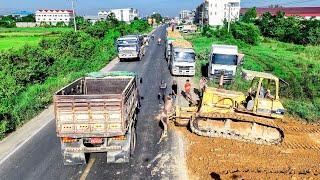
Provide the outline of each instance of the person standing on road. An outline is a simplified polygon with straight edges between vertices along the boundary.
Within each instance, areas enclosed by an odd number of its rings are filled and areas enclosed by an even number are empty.
[[[184,87],[185,92],[187,100],[192,103],[193,103],[193,101],[191,93],[191,85],[189,79],[187,79],[185,84]]]
[[[171,95],[172,95],[173,102],[175,102],[177,97],[178,91],[178,86],[176,80],[173,80],[172,89]]]
[[[158,97],[159,103],[160,105],[162,100],[165,104],[165,100],[167,85],[164,80],[162,80],[159,87],[159,92]]]
[[[204,94],[206,87],[207,89],[207,84],[208,80],[203,76],[202,76],[199,83],[200,91],[200,97],[203,97],[203,92]]]

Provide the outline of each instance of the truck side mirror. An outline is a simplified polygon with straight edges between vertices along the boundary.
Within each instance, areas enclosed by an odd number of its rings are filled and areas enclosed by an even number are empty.
[[[143,79],[141,77],[139,80],[140,84],[143,84]]]

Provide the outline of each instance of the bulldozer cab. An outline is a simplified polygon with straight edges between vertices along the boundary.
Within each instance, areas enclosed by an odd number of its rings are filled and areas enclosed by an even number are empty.
[[[248,96],[251,96],[251,98],[246,98],[248,99],[247,106],[247,110],[251,111],[256,114],[269,117],[280,118],[284,115],[284,109],[279,99],[279,78],[271,74],[262,72],[243,70],[243,74],[244,78],[251,81],[251,87],[248,92]]]

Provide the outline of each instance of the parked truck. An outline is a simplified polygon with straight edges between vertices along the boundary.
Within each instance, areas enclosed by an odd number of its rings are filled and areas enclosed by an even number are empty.
[[[176,40],[180,40],[184,38],[182,36],[179,31],[174,30],[174,27],[168,27],[167,30],[167,36],[165,45],[166,45],[165,55],[167,62],[171,54],[171,43]]]
[[[244,55],[243,54],[239,54],[237,46],[227,45],[221,45],[213,44],[212,46],[212,50],[209,58],[208,69],[208,77],[218,83],[221,76],[222,75],[224,75],[223,80],[225,84],[229,84],[233,82],[236,74],[237,68],[241,63],[243,59]]]
[[[122,61],[128,59],[136,59],[141,60],[145,53],[145,50],[143,41],[143,37],[138,35],[126,35],[128,36],[121,37],[117,39],[117,44],[116,42],[118,53],[118,57],[120,61]]]
[[[120,163],[129,162],[129,158],[133,155],[135,147],[136,139],[135,125],[137,117],[136,114],[139,100],[139,96],[137,86],[136,77],[133,73],[127,72],[111,72],[109,73],[93,77],[85,77],[78,79],[55,93],[54,98],[54,108],[56,123],[56,129],[57,135],[60,139],[61,143],[61,150],[65,166],[66,165],[82,164],[86,163],[85,153],[107,153],[107,163]]]
[[[170,45],[170,57],[168,62],[170,71],[173,75],[194,76],[195,74],[195,52],[191,43],[185,40],[174,40]]]

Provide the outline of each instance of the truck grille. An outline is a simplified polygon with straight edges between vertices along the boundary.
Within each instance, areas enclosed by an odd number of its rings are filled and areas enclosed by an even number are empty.
[[[193,67],[188,66],[178,66],[179,70],[189,70]]]
[[[132,50],[122,50],[124,51],[120,51],[120,53],[127,54],[134,54],[136,52]]]
[[[222,71],[224,71],[224,76],[233,76],[233,71],[231,70],[232,71],[228,70],[225,70],[221,69],[223,70],[214,70],[214,75],[220,76]]]

